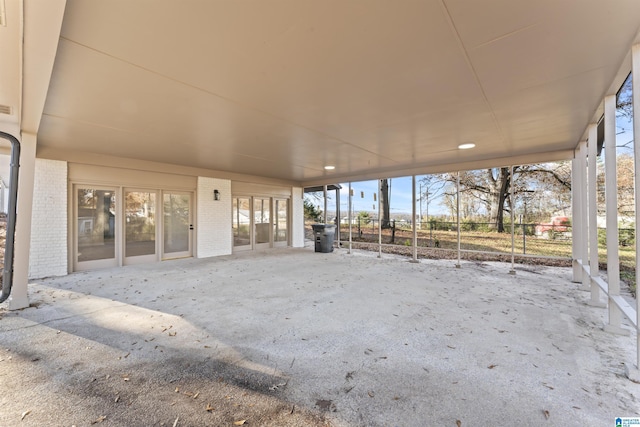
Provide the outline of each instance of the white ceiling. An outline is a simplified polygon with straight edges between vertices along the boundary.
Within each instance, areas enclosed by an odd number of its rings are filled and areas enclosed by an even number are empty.
[[[582,137],[618,72],[640,28],[640,1],[636,0],[258,0],[252,1],[68,0],[38,135],[39,153],[86,152],[263,176],[310,184],[367,176],[395,176],[412,171],[429,171],[515,161],[566,158]],[[472,141],[477,148],[461,152],[458,144]],[[329,173],[322,168],[329,163],[337,168]],[[25,33],[31,18],[25,14]]]

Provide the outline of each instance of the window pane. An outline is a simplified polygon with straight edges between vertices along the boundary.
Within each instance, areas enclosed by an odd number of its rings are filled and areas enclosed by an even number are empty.
[[[164,224],[164,253],[189,252],[190,215],[190,196],[186,194],[164,194],[163,200]]]
[[[234,240],[234,246],[245,246],[250,244],[250,203],[248,198],[234,198],[233,201],[233,225],[232,223]]]
[[[288,241],[288,231],[287,227],[288,219],[288,200],[276,200],[276,228],[274,239],[277,242],[284,242]]]
[[[269,243],[270,241],[269,233],[270,223],[270,210],[269,205],[270,199],[254,198],[254,221],[256,233],[256,244],[265,243]]]
[[[156,200],[155,202],[156,194],[147,192],[127,192],[125,196],[125,228],[126,232],[125,249],[125,256],[129,257],[134,256],[147,255],[156,254],[156,249],[155,237],[156,229],[155,222]]]
[[[116,204],[115,190],[100,190],[88,188],[78,188],[77,193],[77,205],[78,225],[77,234],[78,262],[115,258],[115,224]]]

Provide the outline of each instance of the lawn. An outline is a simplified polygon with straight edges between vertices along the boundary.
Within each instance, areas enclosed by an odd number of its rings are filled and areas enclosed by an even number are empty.
[[[559,235],[556,239],[547,239],[529,235],[516,234],[514,240],[514,253],[518,263],[526,264],[528,263],[556,265],[568,265],[572,257],[572,241],[570,236]],[[492,259],[491,255],[495,253],[495,259],[504,260],[504,255],[510,256],[512,237],[510,233],[503,233],[480,231],[462,231],[460,241],[460,248],[465,252],[465,259],[476,259],[473,254],[465,251],[478,251],[484,260]],[[430,257],[450,258],[450,250],[458,250],[457,231],[430,230],[418,230],[418,248],[431,248],[428,252]],[[635,270],[636,266],[635,257],[635,246],[620,246],[619,251],[621,280],[628,285],[635,294]],[[411,248],[413,235],[411,229],[405,229],[397,228],[392,240],[392,229],[382,230],[382,245],[393,245],[386,250],[397,253],[410,254],[410,251],[391,250],[392,246]],[[352,242],[378,244],[377,229],[371,226],[361,228],[360,234],[355,226],[352,230]],[[602,271],[607,271],[607,249],[601,242],[599,248],[599,266]],[[349,231],[349,226],[344,224],[340,228],[342,242],[348,241]],[[309,224],[309,237],[312,231]]]

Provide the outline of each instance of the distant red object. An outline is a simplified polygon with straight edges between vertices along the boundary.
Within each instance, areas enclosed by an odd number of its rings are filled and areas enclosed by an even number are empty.
[[[541,223],[535,226],[535,235],[545,238],[549,238],[552,233],[564,233],[569,231],[570,223],[570,219],[565,216],[552,216],[550,223]]]

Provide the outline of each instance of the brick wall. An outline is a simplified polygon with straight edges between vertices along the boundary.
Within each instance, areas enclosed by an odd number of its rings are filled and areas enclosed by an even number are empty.
[[[292,190],[292,216],[291,220],[292,236],[292,247],[304,247],[304,218],[303,195],[303,188],[293,187]]]
[[[196,232],[197,246],[196,253],[198,258],[232,254],[232,204],[231,181],[227,180],[203,177],[198,177],[197,188],[197,215]],[[213,193],[216,188],[220,193],[220,200],[214,201]]]
[[[67,253],[67,227],[68,223],[67,216],[68,207],[67,202],[67,163],[63,161],[40,159],[36,159],[35,168],[31,232],[29,267],[29,278],[40,278],[44,277],[66,275],[68,258]]]

